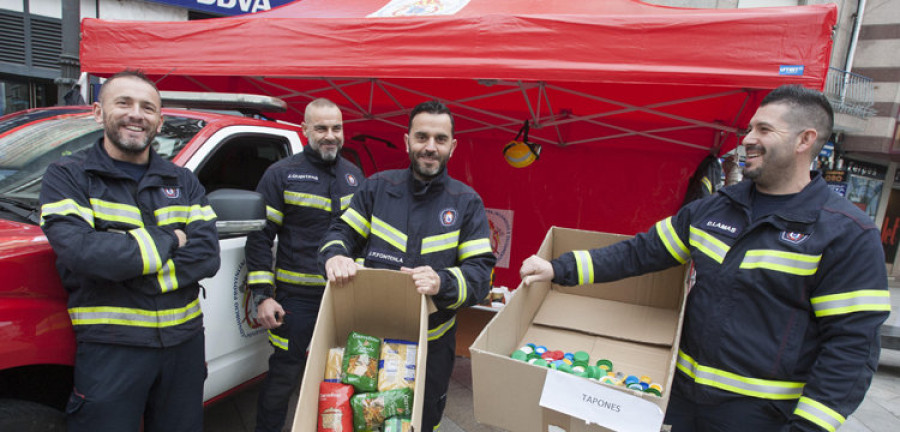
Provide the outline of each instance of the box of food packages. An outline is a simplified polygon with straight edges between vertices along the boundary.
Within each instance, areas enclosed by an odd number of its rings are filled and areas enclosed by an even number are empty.
[[[527,287],[520,285],[506,305],[484,329],[471,347],[475,418],[481,423],[519,432],[558,431],[660,431],[675,368],[686,294],[686,266],[679,267],[609,283],[564,287],[549,283],[537,283]],[[602,247],[630,238],[626,236],[552,227],[537,253],[542,258],[553,259],[566,252]],[[573,368],[572,359],[562,353],[579,353],[591,370]],[[552,356],[536,359],[545,350],[560,354],[560,361]]]
[[[398,343],[422,348],[409,351],[415,357],[414,380],[408,384],[412,391],[410,425],[416,430],[420,429],[425,381],[425,364],[427,357],[428,312],[434,307],[426,297],[417,292],[410,276],[401,272],[385,270],[360,269],[351,282],[340,287],[329,284],[325,289],[316,325],[309,349],[307,362],[301,385],[299,398],[291,431],[299,432],[315,432],[320,419],[319,406],[319,391],[323,381],[336,381],[332,371],[336,361],[341,363],[345,369],[350,362],[350,357],[344,363],[343,354],[350,348],[369,344],[382,345],[386,339],[394,347]],[[364,367],[354,378],[343,377],[343,383],[351,382],[354,386],[367,385],[359,382],[376,377],[378,372]],[[381,403],[401,390],[388,390],[387,396],[373,402]],[[370,394],[357,389],[355,397],[364,399],[362,395]],[[341,359],[334,358],[337,352],[341,353]],[[360,400],[364,405],[368,400]],[[354,356],[355,361],[361,356]]]

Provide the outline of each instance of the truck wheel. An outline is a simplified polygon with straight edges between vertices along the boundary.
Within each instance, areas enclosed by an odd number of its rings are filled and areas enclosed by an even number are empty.
[[[0,431],[39,432],[64,432],[66,428],[65,416],[63,412],[35,402],[12,399],[0,399]]]

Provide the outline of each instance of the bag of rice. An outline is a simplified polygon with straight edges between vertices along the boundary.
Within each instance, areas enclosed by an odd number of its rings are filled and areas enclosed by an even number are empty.
[[[340,380],[344,383],[353,385],[358,392],[370,392],[377,390],[377,379],[378,359],[380,348],[380,339],[375,337],[355,332],[351,332],[348,339],[343,358],[343,374]]]
[[[329,382],[341,382],[341,372],[343,365],[343,358],[344,348],[339,347],[337,348],[331,348],[328,353],[325,368],[325,372],[324,381]]]
[[[390,339],[385,339],[381,346],[381,354],[379,362],[378,381],[378,390],[383,391],[402,388],[408,388],[413,389],[415,386],[415,379],[417,348],[417,344],[409,341]]]
[[[319,414],[317,432],[348,432],[352,430],[353,424],[353,418],[350,403],[351,397],[354,393],[353,386],[332,382],[321,382],[320,389],[318,411]]]
[[[353,415],[353,429],[358,432],[371,431],[377,428],[381,428],[386,418],[397,416],[411,416],[413,401],[413,391],[407,388],[402,389],[390,390],[383,392],[377,392],[358,394],[351,398],[351,404]]]

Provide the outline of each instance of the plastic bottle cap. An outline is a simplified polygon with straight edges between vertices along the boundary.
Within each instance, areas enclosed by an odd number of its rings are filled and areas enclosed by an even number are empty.
[[[631,384],[626,384],[626,387],[630,389],[639,391],[643,391],[643,389],[640,383],[629,383]]]
[[[596,366],[601,368],[605,368],[608,372],[613,370],[613,364],[610,360],[606,359],[601,359],[596,362]]]
[[[645,382],[649,384],[652,380],[651,377],[644,375],[645,376],[641,376],[640,379],[641,382]]]
[[[535,347],[535,353],[539,355],[543,355],[546,351],[547,353],[547,348],[544,346],[540,345]]]
[[[577,351],[574,355],[574,361],[577,362],[581,362],[585,363],[589,362],[589,355],[587,352],[583,351]]]
[[[526,354],[530,354],[534,353],[534,349],[533,345],[526,345],[522,347],[518,350],[525,352]]]
[[[562,364],[564,365],[559,366],[559,370],[568,373],[573,373],[573,370],[571,366],[567,364]]]
[[[629,376],[625,378],[625,385],[630,387],[631,384],[637,384],[640,382],[638,378],[637,377],[633,375],[629,375]]]
[[[661,392],[658,390],[654,388],[649,388],[644,391],[646,393],[652,394],[657,396],[661,396]]]
[[[527,361],[528,357],[527,353],[521,350],[517,350],[512,353],[511,357],[516,360],[521,361]]]

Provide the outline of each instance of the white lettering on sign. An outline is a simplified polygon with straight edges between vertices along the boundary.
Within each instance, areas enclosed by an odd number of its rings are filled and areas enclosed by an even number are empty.
[[[554,370],[548,370],[546,376],[539,405],[584,421],[590,424],[596,424],[617,431],[646,432],[656,432],[660,430],[664,415],[659,406],[640,397],[577,376]]]
[[[242,12],[254,12],[270,10],[271,6],[269,0],[196,0],[198,4],[206,5],[210,6],[215,4],[218,7],[228,9],[234,9],[237,5]]]

